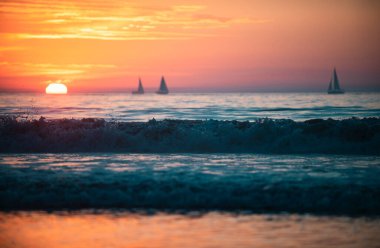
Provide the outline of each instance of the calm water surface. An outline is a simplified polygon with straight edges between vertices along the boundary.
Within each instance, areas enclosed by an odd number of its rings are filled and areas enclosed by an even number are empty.
[[[216,93],[212,94],[176,93],[162,96],[154,94],[132,95],[128,93],[118,94],[71,94],[60,96],[40,94],[14,94],[0,94],[0,114],[28,114],[37,118],[41,115],[50,118],[73,118],[92,117],[122,120],[127,121],[146,121],[153,118],[160,119],[207,119],[230,120],[253,120],[257,118],[287,118],[295,120],[302,120],[314,118],[339,118],[380,116],[380,93],[347,93],[343,95],[329,95],[325,93]]]

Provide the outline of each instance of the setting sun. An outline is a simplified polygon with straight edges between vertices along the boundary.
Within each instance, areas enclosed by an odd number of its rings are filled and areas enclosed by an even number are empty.
[[[67,88],[65,84],[59,83],[50,83],[46,88],[46,94],[67,94]]]

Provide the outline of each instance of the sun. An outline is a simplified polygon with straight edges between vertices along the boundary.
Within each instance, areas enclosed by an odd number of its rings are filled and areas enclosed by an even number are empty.
[[[50,83],[46,88],[45,92],[47,93],[45,94],[67,94],[67,88],[65,84],[59,83]]]

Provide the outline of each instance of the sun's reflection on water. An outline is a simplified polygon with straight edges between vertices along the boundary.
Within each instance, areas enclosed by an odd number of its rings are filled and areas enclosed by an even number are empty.
[[[252,215],[248,214],[238,215],[214,212],[204,214],[196,213],[181,214],[159,213],[151,214],[125,213],[121,212],[117,213],[106,212],[94,213],[82,211],[69,213],[65,212],[48,213],[38,212],[0,213],[0,243],[2,247],[49,247],[53,248],[68,247],[204,247],[319,247],[334,247],[338,246],[353,247],[375,247],[380,243],[380,239],[377,234],[380,229],[380,219],[371,220],[360,218],[353,219],[346,217],[324,217],[289,215]]]

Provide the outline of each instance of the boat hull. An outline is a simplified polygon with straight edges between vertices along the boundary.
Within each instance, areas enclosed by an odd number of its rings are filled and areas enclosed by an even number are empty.
[[[343,94],[346,92],[342,91],[328,91],[328,94]]]
[[[166,92],[158,91],[155,93],[158,94],[165,95],[169,93],[170,92]]]

